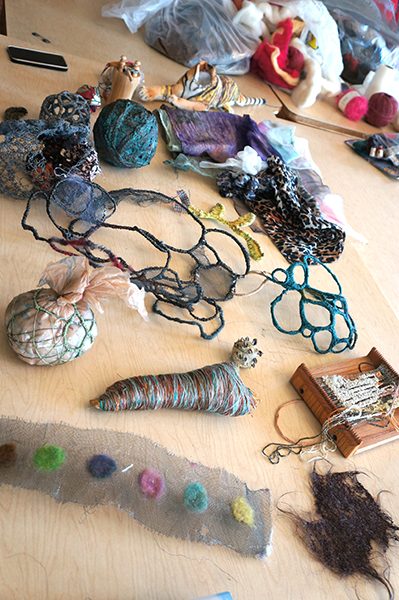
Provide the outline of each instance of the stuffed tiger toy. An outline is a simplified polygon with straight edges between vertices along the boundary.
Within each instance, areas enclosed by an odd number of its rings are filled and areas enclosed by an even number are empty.
[[[230,77],[217,74],[216,68],[205,61],[201,61],[195,66],[191,68],[173,85],[156,86],[150,87],[142,86],[138,91],[139,98],[144,101],[163,100],[178,108],[189,110],[206,111],[213,109],[221,109],[229,112],[233,112],[232,106],[236,105],[241,107],[267,104],[266,100],[261,98],[252,98],[241,94],[237,85]]]

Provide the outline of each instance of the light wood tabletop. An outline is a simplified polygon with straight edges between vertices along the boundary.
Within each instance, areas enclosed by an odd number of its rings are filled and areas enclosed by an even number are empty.
[[[302,361],[314,368],[337,361],[337,356],[319,356],[305,338],[286,336],[273,329],[268,306],[278,291],[266,285],[260,293],[247,298],[234,298],[224,304],[226,326],[215,340],[205,342],[192,328],[169,322],[152,313],[147,323],[117,300],[108,302],[103,315],[96,315],[100,333],[92,349],[80,359],[59,367],[34,368],[19,361],[8,346],[4,329],[0,335],[1,379],[0,414],[38,422],[64,422],[80,428],[99,428],[135,433],[150,438],[176,454],[212,467],[222,467],[244,480],[250,489],[269,488],[272,494],[273,539],[271,555],[263,561],[244,557],[224,548],[168,538],[149,531],[126,514],[108,506],[85,509],[80,505],[60,504],[38,492],[0,486],[0,599],[8,600],[188,600],[228,590],[235,600],[354,600],[357,596],[371,600],[387,597],[380,583],[339,578],[315,560],[305,549],[291,520],[277,511],[278,501],[299,510],[310,510],[309,474],[313,467],[294,456],[272,466],[260,455],[263,445],[279,439],[273,424],[276,407],[296,396],[288,380]],[[73,91],[82,83],[95,83],[105,63],[123,54],[142,62],[147,83],[172,83],[185,69],[146,46],[141,33],[131,35],[120,20],[100,18],[101,2],[15,1],[6,7],[9,37],[0,36],[0,61],[1,67],[0,114],[9,106],[26,106],[30,118],[37,118],[44,96],[66,89]],[[398,331],[398,186],[345,147],[343,136],[297,125],[296,134],[308,139],[312,154],[332,192],[343,196],[348,222],[369,241],[366,245],[348,238],[342,257],[330,266],[340,279],[360,336],[355,349],[338,358],[365,356],[374,345],[394,367],[399,368]],[[184,371],[225,360],[235,339],[245,335],[256,337],[264,354],[256,369],[241,375],[261,401],[252,415],[234,419],[212,415],[163,410],[153,413],[103,414],[88,408],[88,402],[116,380],[133,375]],[[25,203],[2,195],[0,205],[1,294],[0,315],[15,295],[34,288],[45,265],[61,257],[45,244],[34,240],[20,225]],[[162,163],[169,155],[162,138],[151,165],[138,170],[118,169],[105,164],[97,182],[108,190],[126,187],[157,190],[173,196],[179,188],[187,191],[194,206],[206,209],[221,200],[212,180],[189,172],[176,172]],[[399,521],[397,441],[346,460],[336,452],[329,457],[336,470],[356,469],[365,473],[361,481],[374,495],[383,489],[393,493],[381,495],[382,506]],[[138,223],[164,240],[187,245],[195,233],[188,229],[184,217],[164,207],[136,207],[124,201],[113,218],[116,223]],[[70,68],[65,74],[13,64],[7,58],[6,45],[23,45],[63,53]],[[281,425],[287,436],[295,438],[318,432],[318,424],[304,405],[297,403],[283,412]],[[251,75],[238,79],[243,93],[265,96],[270,104],[247,111],[255,120],[274,119],[279,104],[271,90]],[[129,258],[145,263],[148,249],[134,238],[107,231],[103,238],[106,244]],[[266,255],[256,267],[267,271],[288,265],[266,235],[254,234]],[[389,552],[392,586],[399,589],[399,554],[396,548]],[[46,46],[30,34],[35,30],[52,42]],[[234,218],[233,204],[224,200],[229,217]],[[34,215],[36,224],[44,225],[43,213]]]

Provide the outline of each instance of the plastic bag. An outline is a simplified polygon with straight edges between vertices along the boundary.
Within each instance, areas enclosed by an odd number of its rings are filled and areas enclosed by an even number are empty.
[[[331,11],[337,23],[338,27],[344,64],[344,70],[342,77],[351,84],[361,84],[370,71],[376,71],[380,65],[388,65],[399,69],[399,50],[396,43],[392,41],[387,41],[379,31],[381,27],[385,32],[385,27],[382,23],[381,16],[375,22],[373,26],[365,23],[369,17],[356,17],[341,10],[335,9]],[[389,38],[394,34],[390,33]]]
[[[338,10],[348,17],[352,17],[352,19],[359,22],[360,24],[369,26],[379,33],[388,41],[393,44],[399,43],[399,36],[396,12],[394,3],[390,0],[323,0],[323,2],[331,12]]]
[[[202,59],[217,67],[220,73],[240,75],[249,71],[250,59],[259,44],[259,38],[238,23],[234,25],[233,18],[237,13],[231,0],[174,0],[147,21],[145,29],[145,41],[152,47],[176,61],[188,67],[192,67]]]
[[[133,34],[151,17],[157,12],[172,2],[174,0],[122,0],[116,4],[108,4],[102,7],[102,17],[113,17],[123,19],[126,25]]]

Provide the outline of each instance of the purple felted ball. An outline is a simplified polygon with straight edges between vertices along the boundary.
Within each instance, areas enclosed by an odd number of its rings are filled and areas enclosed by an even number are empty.
[[[108,456],[103,454],[95,455],[87,462],[87,468],[91,475],[96,478],[105,478],[109,477],[117,470],[117,466],[115,460]]]
[[[384,127],[393,121],[398,111],[398,103],[395,97],[383,92],[373,94],[370,98],[368,109],[365,119],[367,122],[376,127]]]

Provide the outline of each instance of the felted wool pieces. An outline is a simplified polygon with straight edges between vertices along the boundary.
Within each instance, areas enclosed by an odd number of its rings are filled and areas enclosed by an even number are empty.
[[[111,506],[123,511],[151,530],[170,537],[228,547],[241,554],[263,559],[269,554],[271,539],[271,518],[270,491],[266,489],[249,490],[245,482],[223,469],[212,468],[172,454],[149,439],[134,434],[98,429],[80,429],[60,423],[36,423],[2,417],[0,421],[1,484],[42,492],[60,503],[73,503],[85,506]],[[252,512],[247,509],[246,514],[249,518],[245,520],[237,504],[242,505],[247,503]]]
[[[220,194],[225,197],[235,197],[243,201],[258,217],[265,231],[286,259],[291,263],[301,260],[308,254],[316,257],[321,261],[327,263],[336,260],[344,249],[345,233],[342,228],[324,218],[320,212],[316,199],[303,188],[294,172],[279,158],[273,155],[267,159],[267,167],[256,176],[237,174],[231,171],[226,171],[218,175],[217,180]]]
[[[270,42],[266,39],[259,45],[251,61],[251,70],[256,74],[267,82],[288,89],[293,89],[299,82],[300,75],[304,62],[304,58],[301,52],[296,48],[289,45],[293,35],[293,23],[292,19],[286,19],[280,23],[271,38]]]
[[[268,141],[255,122],[247,115],[242,117],[238,115],[218,112],[201,112],[176,109],[163,105],[159,111],[160,119],[164,128],[169,150],[173,152],[182,152],[186,155],[193,156],[201,156],[206,155],[218,162],[223,162],[227,159],[234,156],[246,146],[251,146],[263,160],[277,152]]]

